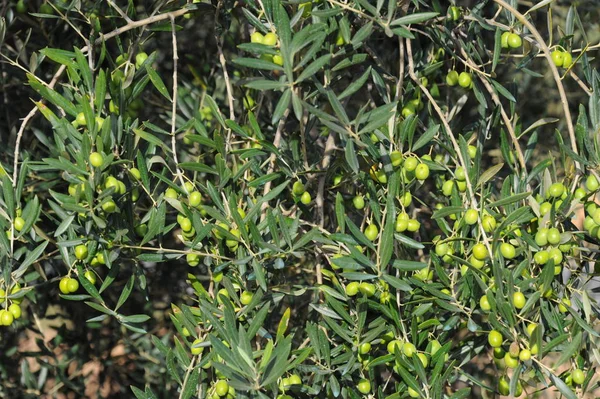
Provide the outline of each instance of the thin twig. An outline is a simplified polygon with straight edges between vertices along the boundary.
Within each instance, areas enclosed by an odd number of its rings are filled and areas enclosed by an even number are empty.
[[[105,35],[100,34],[100,38],[96,39],[95,44],[99,44],[106,40],[110,39],[130,30],[170,18],[174,18],[185,14],[190,11],[186,8],[184,8],[179,10],[146,18],[138,21],[133,21],[124,26],[114,30]],[[20,146],[20,142],[25,128],[27,124],[35,115],[38,110],[37,106],[31,110],[23,120],[17,134],[14,155],[13,178],[13,187],[16,187],[18,168],[18,161]],[[61,65],[48,86],[48,87],[52,89],[66,68],[66,65]],[[89,51],[89,46],[86,46],[81,49],[82,53]]]
[[[534,25],[528,21],[526,17],[510,5],[503,0],[493,0],[499,5],[515,16],[524,26],[526,26],[534,37],[540,49],[542,50],[547,61],[557,86],[566,120],[566,123],[572,147],[572,151],[576,154],[578,154],[576,138],[571,115],[566,94],[557,68],[552,59],[550,51],[541,35]],[[578,161],[574,160],[575,163],[578,169],[580,166]]]
[[[226,60],[222,48],[222,44],[217,37],[217,47],[219,59],[223,72],[227,95],[229,110],[229,119],[233,121],[235,120],[234,102],[233,91],[231,83],[227,69]],[[227,127],[227,140],[226,142],[228,150],[231,150],[231,142],[232,130]]]
[[[191,10],[184,8],[179,10],[153,16],[140,20],[131,22],[110,32],[106,35],[100,34],[100,38],[96,39],[95,44],[99,44],[107,40],[133,29],[171,18],[175,18],[185,14]]]
[[[274,139],[273,144],[274,148],[279,148],[280,143],[283,129],[290,112],[289,106],[285,111],[282,117],[279,122]],[[271,153],[269,160],[269,166],[268,170],[267,175],[273,173],[276,159],[277,157],[275,153]],[[266,214],[266,210],[268,207],[268,202],[264,201],[261,207],[261,221],[265,219]],[[271,189],[272,179],[265,184],[263,192],[263,197],[267,195]]]
[[[185,388],[188,380],[191,374],[194,369],[196,361],[198,358],[198,356],[193,356],[191,361],[186,371],[182,385],[182,388],[178,399],[182,399],[184,396],[184,392],[186,392]],[[201,385],[203,384],[199,384],[197,385]]]
[[[177,45],[176,32],[175,19],[172,15],[170,18],[171,22],[172,34],[173,60],[173,79],[172,102],[171,132],[171,141],[174,164],[175,162],[176,174],[180,181],[182,189],[183,189],[187,192],[183,178],[183,175],[179,167],[179,165],[176,148],[176,119],[177,105],[178,85],[177,80],[178,76],[177,74],[178,60]]]
[[[409,69],[409,74],[412,80],[419,86],[421,90],[426,96],[441,120],[458,158],[458,160],[465,172],[468,171],[467,165],[450,126],[441,109],[429,91],[418,78],[414,70],[414,64],[412,56],[412,47],[410,39],[406,39],[406,46]],[[478,210],[478,204],[472,184],[468,173],[465,173],[466,183],[471,207]],[[479,227],[484,243],[491,257],[493,254],[489,239],[481,223],[480,222]]]
[[[108,4],[116,10],[119,15],[127,21],[127,23],[133,22],[132,21],[126,13],[112,1],[111,0],[107,0]]]
[[[17,134],[14,153],[13,170],[13,187],[16,187],[17,182],[18,168],[18,163],[21,139],[25,128],[30,119],[32,119],[38,111],[38,107],[36,105],[26,116],[23,120]],[[56,84],[59,78],[67,67],[65,65],[61,65],[61,66],[54,75],[51,81],[48,85],[48,88],[52,89]]]
[[[480,80],[492,98],[497,107],[499,107],[505,125],[508,131],[516,151],[517,156],[523,172],[527,173],[526,162],[523,153],[521,149],[512,124],[497,94],[489,82],[487,78],[477,66],[470,58],[462,46],[461,48],[461,52],[466,62],[465,62],[468,67],[482,76]]]

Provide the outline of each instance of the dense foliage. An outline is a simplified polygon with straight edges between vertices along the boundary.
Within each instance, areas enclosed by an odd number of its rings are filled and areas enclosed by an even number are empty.
[[[548,1],[518,5],[516,0],[480,1],[470,8],[425,1],[342,0],[170,1],[112,1],[20,0],[3,5],[0,29],[4,107],[0,121],[1,147],[0,242],[0,397],[273,398],[448,398],[552,395],[571,399],[591,395],[597,385],[599,307],[594,292],[595,259],[600,238],[599,173],[600,103],[598,65],[598,10],[594,4],[568,7]]]

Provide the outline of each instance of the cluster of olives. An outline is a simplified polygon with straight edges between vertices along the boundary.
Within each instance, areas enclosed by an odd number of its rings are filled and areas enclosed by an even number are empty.
[[[43,2],[39,7],[38,12],[41,14],[45,14],[52,15],[56,12],[54,12],[54,8],[47,2]],[[27,5],[24,0],[18,0],[17,4],[16,5],[16,9],[17,13],[22,14],[26,13],[27,11]]]
[[[424,106],[423,101],[419,98],[414,98],[410,100],[403,106],[403,107],[401,111],[402,116],[407,117],[414,114],[418,111],[422,110]]]
[[[211,389],[212,393],[209,393],[208,398],[211,399],[222,399],[220,398],[232,399],[236,397],[236,393],[234,388],[228,384],[228,382],[224,379],[220,379],[214,383]]]
[[[25,219],[22,216],[22,212],[21,208],[16,210],[16,215],[13,220],[13,227],[14,229],[17,233],[22,231],[25,227],[26,223]],[[11,240],[11,230],[10,228],[6,230],[6,234],[9,240],[10,238]]]
[[[501,36],[501,47],[505,49],[509,48],[513,49],[520,48],[522,45],[522,40],[521,36],[516,33],[510,32],[503,32]]]
[[[0,288],[0,306],[3,306],[4,308],[0,310],[0,326],[8,326],[12,325],[13,321],[20,318],[22,314],[21,304],[22,302],[22,297],[9,299],[7,293],[4,289]],[[20,284],[15,284],[10,291],[10,295],[13,296],[18,293],[21,289]]]
[[[309,205],[311,203],[312,199],[311,194],[307,191],[306,190],[304,185],[301,181],[297,180],[299,181],[295,181],[292,187],[292,192],[295,199],[299,199],[301,203],[305,205]]]
[[[457,84],[461,87],[463,87],[466,89],[473,89],[473,79],[469,72],[461,72],[460,74],[455,70],[450,70],[446,76],[446,83],[450,86],[456,86]]]
[[[398,151],[393,151],[390,155],[392,166],[397,167],[402,166],[402,176],[406,182],[415,178],[419,181],[422,182],[428,178],[430,174],[430,170],[428,165],[421,160],[424,159],[431,161],[431,157],[427,155],[423,156],[420,160],[417,156],[411,155],[404,158],[402,154]],[[371,178],[376,182],[383,184],[387,184],[387,175],[383,169],[379,169],[377,165],[373,165],[369,171]]]
[[[507,351],[502,347],[504,338],[500,332],[496,330],[491,330],[488,335],[488,342],[493,349],[493,356],[496,361],[504,361],[505,366],[512,369],[517,368],[520,362],[528,362],[531,358],[539,353],[539,347],[538,343],[530,343],[529,348],[521,348],[517,342],[511,343]],[[584,371],[578,368],[576,368],[566,375],[565,382],[569,385],[576,384],[580,385],[584,383],[586,377]],[[499,380],[498,387],[499,392],[503,395],[509,395],[509,380],[504,376]],[[542,327],[535,323],[529,323],[526,328],[526,332],[529,337],[533,337],[537,329]],[[516,396],[520,396],[522,392],[522,386],[519,380],[515,394]]]
[[[461,167],[456,167],[454,175],[454,179],[446,180],[442,185],[442,192],[445,197],[450,197],[455,186],[456,186],[457,190],[461,193],[465,192],[467,188],[467,184],[466,179],[467,178],[465,170]],[[472,225],[474,223],[467,223]]]
[[[282,377],[279,381],[279,390],[284,393],[278,395],[276,399],[292,399],[293,397],[285,392],[296,387],[302,386],[302,381],[301,377],[297,374],[292,374],[287,377]]]
[[[473,86],[473,82],[471,74],[468,72],[464,71],[459,74],[456,70],[450,70],[446,76],[446,83],[450,86],[456,86],[457,84],[462,87],[470,90]]]
[[[554,50],[551,54],[551,57],[554,63],[557,67],[562,67],[566,69],[572,66],[573,62],[573,59],[571,53],[557,49],[558,50]]]
[[[77,279],[66,276],[59,281],[59,289],[62,294],[71,294],[76,292],[79,288],[79,282]],[[86,244],[80,244],[74,247],[74,253],[77,260],[81,262],[87,262],[89,255],[89,251]],[[95,267],[106,264],[104,254],[98,251],[94,255],[90,261],[90,265]],[[88,280],[92,284],[96,284],[97,278],[95,273],[91,270],[86,270],[84,273],[84,278]]]
[[[278,35],[273,32],[269,32],[264,35],[260,31],[256,31],[250,36],[251,43],[260,44],[271,47],[277,46],[278,42]],[[268,61],[280,66],[283,66],[283,58],[279,52],[275,54],[265,54],[261,55],[261,59]]]

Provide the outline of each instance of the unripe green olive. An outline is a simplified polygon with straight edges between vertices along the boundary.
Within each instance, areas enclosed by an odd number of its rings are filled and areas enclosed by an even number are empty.
[[[452,70],[450,71],[449,71],[446,77],[446,83],[450,86],[455,86],[457,83],[458,85],[459,76],[458,72],[456,70]]]
[[[365,236],[368,240],[373,241],[377,238],[378,234],[378,227],[374,224],[369,224],[366,228],[364,232]]]
[[[353,203],[354,207],[358,210],[362,210],[364,208],[365,204],[364,197],[361,195],[356,195],[353,199]]]
[[[571,54],[568,52],[564,52],[563,55],[563,60],[562,67],[566,69],[570,67],[573,63],[573,59]]]
[[[554,50],[551,54],[551,56],[552,60],[557,67],[562,67],[563,65],[564,54],[562,51],[558,50]]]
[[[269,46],[274,46],[277,44],[278,38],[277,34],[276,34],[272,32],[269,32],[263,36],[262,44]]]
[[[73,278],[69,278],[66,284],[69,293],[73,293],[77,291],[79,288],[79,284],[78,280]]]
[[[78,260],[83,260],[87,258],[88,254],[88,250],[86,245],[82,244],[75,246],[75,255]]]
[[[520,36],[518,34],[514,33],[510,33],[507,39],[508,46],[511,48],[520,48],[522,45],[522,40]]]
[[[144,52],[138,52],[140,53],[136,54],[135,61],[135,65],[138,70],[144,63],[148,58],[148,54]]]
[[[301,196],[300,201],[305,205],[311,204],[312,198],[309,192],[307,191],[305,191]]]
[[[506,31],[502,33],[501,38],[501,48],[509,48],[508,42],[508,38],[511,33],[507,31]]]
[[[458,79],[458,83],[461,87],[465,88],[469,88],[471,86],[472,80],[471,74],[467,72],[461,72],[459,75]]]
[[[102,155],[98,152],[92,152],[89,157],[89,161],[92,166],[97,168],[102,166],[104,159]]]
[[[264,37],[262,33],[257,31],[253,32],[250,37],[251,43],[263,44]]]

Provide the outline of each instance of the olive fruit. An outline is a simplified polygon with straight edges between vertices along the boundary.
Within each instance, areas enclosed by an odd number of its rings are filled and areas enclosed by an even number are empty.
[[[477,222],[478,218],[478,214],[477,210],[473,209],[468,209],[465,213],[464,217],[465,223],[469,225],[473,225]]]
[[[251,43],[263,44],[264,37],[261,32],[255,31],[257,32],[252,33],[250,37]]]
[[[229,384],[224,380],[219,380],[215,385],[215,393],[220,397],[226,396],[228,394],[229,390]]]
[[[588,190],[591,191],[597,191],[600,186],[600,184],[595,176],[596,175],[590,174],[586,179],[585,185]]]
[[[373,241],[377,238],[378,234],[378,227],[374,224],[369,224],[366,228],[364,232],[365,235],[368,240]]]
[[[9,311],[12,315],[14,319],[18,319],[21,317],[22,313],[21,307],[17,304],[16,303],[12,303],[8,308],[8,313]]]
[[[415,177],[419,180],[421,181],[426,180],[430,173],[429,168],[427,164],[421,163],[415,168]]]
[[[102,210],[107,213],[114,213],[116,210],[116,204],[113,200],[109,199],[102,204]]]
[[[309,205],[312,200],[311,194],[307,191],[305,191],[301,196],[300,201],[305,205]]]
[[[280,54],[276,54],[275,56],[274,54],[272,59],[274,64],[281,66],[283,66],[284,63],[283,58]]]
[[[387,348],[388,353],[393,354],[394,354],[397,349],[401,353],[404,345],[404,343],[398,340],[393,340],[389,342],[388,341]]]
[[[353,199],[353,203],[354,207],[358,210],[362,210],[363,209],[365,205],[365,201],[363,196],[361,195],[356,195]]]
[[[84,274],[84,276],[88,281],[94,285],[96,284],[97,278],[96,280],[96,276],[91,270],[87,270]]]
[[[412,357],[416,352],[416,348],[414,344],[408,342],[403,344],[402,350],[403,354],[408,357]]]
[[[138,52],[140,53],[136,54],[135,61],[135,67],[139,69],[144,63],[148,58],[148,54],[144,52]]]
[[[371,349],[371,344],[367,342],[360,345],[358,351],[360,354],[364,355],[369,353]]]
[[[563,55],[563,60],[562,67],[564,68],[568,68],[572,65],[573,61],[572,55],[568,52],[564,52]]]
[[[80,244],[75,247],[75,255],[78,260],[83,260],[87,258],[88,254],[88,250],[86,245],[84,244]]]
[[[273,33],[274,32],[269,32],[263,37],[262,44],[269,46],[274,46],[277,44],[278,38],[277,34]]]
[[[167,198],[176,199],[178,198],[178,194],[176,190],[172,188],[167,188],[165,191],[164,196]]]
[[[503,339],[502,335],[499,331],[495,330],[491,330],[488,336],[488,341],[491,346],[495,348],[500,347],[502,344]]]
[[[419,164],[418,158],[414,157],[408,157],[404,162],[404,166],[403,164],[404,169],[408,172],[412,172],[416,170]]]
[[[23,14],[27,11],[27,7],[24,2],[24,0],[19,0],[16,5],[16,9],[17,13],[22,14]]]
[[[504,357],[504,359],[506,367],[515,369],[518,366],[519,362],[517,357],[513,357],[510,353],[507,352]]]
[[[198,255],[193,253],[188,253],[186,256],[186,260],[189,266],[194,267],[199,265],[200,260]]]
[[[524,362],[529,360],[531,357],[531,351],[527,349],[522,349],[519,354],[519,360]]]
[[[554,62],[555,66],[560,67],[564,66],[563,65],[564,59],[564,54],[562,51],[558,50],[554,50],[551,54],[552,61]]]
[[[482,295],[484,296],[481,296],[479,303],[482,310],[487,312],[488,311],[491,309],[491,306],[488,299],[487,295]]]
[[[450,70],[446,76],[446,83],[450,86],[455,86],[457,83],[458,85],[459,76],[458,72],[454,70]]]
[[[506,376],[502,376],[499,381],[498,384],[498,390],[500,394],[505,396],[510,394],[510,382]]]
[[[510,33],[508,37],[507,38],[507,43],[510,48],[520,48],[522,45],[522,40],[520,36],[518,34],[514,33]]]
[[[70,293],[76,292],[79,288],[79,284],[78,280],[73,278],[69,278],[67,282],[67,287]]]
[[[14,319],[14,318],[13,314],[9,311],[3,309],[3,310],[0,311],[0,324],[5,326],[9,326],[13,323]]]
[[[196,356],[202,353],[204,348],[200,346],[196,346],[199,345],[202,341],[202,340],[198,338],[199,339],[195,339],[192,344],[191,351],[192,355]]]
[[[580,369],[576,369],[571,372],[572,380],[575,384],[580,385],[584,383],[585,379],[585,373]]]
[[[196,191],[192,191],[189,195],[188,200],[190,206],[193,207],[197,207],[201,204],[202,198],[202,196],[200,192]]]
[[[248,291],[243,291],[241,295],[240,296],[240,301],[242,305],[246,305],[250,304],[253,298],[253,293],[252,293]]]
[[[89,161],[92,166],[97,168],[102,166],[104,160],[102,154],[101,154],[98,152],[92,152],[89,157]]]
[[[15,218],[13,224],[14,225],[14,229],[19,232],[22,231],[25,225],[25,221],[22,217],[18,216],[16,217]]]
[[[397,151],[393,151],[390,155],[390,159],[392,164],[392,166],[396,167],[401,165],[403,161],[403,157],[401,152]]]
[[[474,257],[478,260],[482,261],[488,258],[488,253],[487,249],[484,244],[480,243],[478,243],[473,246],[472,251]]]
[[[365,379],[362,379],[358,382],[357,387],[358,391],[363,394],[368,394],[371,390],[371,384],[369,380]]]
[[[347,285],[345,290],[347,295],[350,296],[354,296],[358,294],[360,285],[358,282],[354,281],[355,282],[351,282]]]
[[[501,48],[509,48],[508,39],[508,38],[511,34],[511,32],[506,31],[502,33],[501,38]]]
[[[70,292],[68,286],[69,277],[64,277],[60,280],[59,285],[59,290],[64,294],[69,294]]]
[[[289,386],[296,385],[302,385],[302,381],[300,376],[297,374],[291,374],[287,379],[287,384],[284,385],[291,385]]]
[[[523,293],[521,292],[514,292],[512,301],[514,306],[518,309],[522,309],[525,305],[526,303],[526,299]]]
[[[512,244],[508,243],[502,243],[500,246],[500,251],[502,255],[505,259],[513,259],[516,255],[516,250],[514,246]]]
[[[300,181],[295,181],[292,187],[292,191],[294,195],[298,196],[302,195],[305,191],[305,189],[304,184]]]
[[[365,282],[361,282],[359,285],[359,291],[368,297],[374,296],[376,288],[374,284]]]
[[[459,75],[458,79],[458,83],[461,87],[465,88],[469,88],[471,86],[472,80],[471,74],[467,72],[461,72]]]

